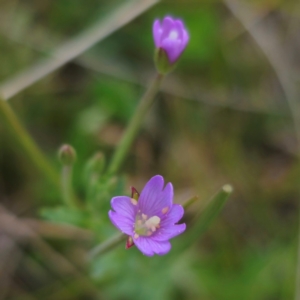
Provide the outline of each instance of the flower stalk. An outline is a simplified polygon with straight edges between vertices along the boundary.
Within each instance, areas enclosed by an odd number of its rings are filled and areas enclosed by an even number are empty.
[[[129,124],[111,161],[107,172],[109,176],[113,175],[118,171],[132,144],[140,128],[142,122],[146,114],[154,102],[156,95],[160,87],[165,76],[158,73],[149,88],[144,95],[141,100],[132,118],[131,119]]]
[[[0,115],[5,123],[7,128],[29,158],[33,163],[47,178],[52,184],[58,188],[60,187],[59,176],[57,172],[48,161],[32,138],[25,128],[23,126],[9,105],[6,101],[0,98]]]
[[[76,208],[80,206],[78,201],[74,194],[72,184],[73,166],[76,160],[76,152],[73,147],[67,144],[66,144],[60,147],[58,155],[59,159],[62,165],[61,182],[62,190],[62,194],[63,200],[66,205],[71,208]]]
[[[91,250],[90,251],[87,256],[87,260],[90,260],[97,256],[107,253],[109,251],[119,245],[127,239],[127,235],[126,235],[122,233],[118,233],[106,241],[98,245]]]
[[[71,166],[63,166],[62,171],[61,179],[62,183],[62,194],[64,203],[68,206],[74,208],[78,206],[74,203],[74,201],[72,186],[72,171],[73,167]]]

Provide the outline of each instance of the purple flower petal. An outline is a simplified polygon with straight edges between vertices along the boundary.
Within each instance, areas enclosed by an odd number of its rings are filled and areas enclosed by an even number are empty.
[[[114,211],[118,213],[120,215],[122,215],[126,217],[134,219],[136,213],[137,207],[136,205],[133,205],[132,201],[131,203],[131,198],[126,196],[116,196],[118,197],[113,197],[111,201],[111,205]]]
[[[161,219],[165,218],[166,214],[171,210],[173,203],[172,205],[173,197],[173,185],[170,183],[168,183],[164,189],[157,197],[155,203],[153,207],[154,208],[153,211],[151,211],[152,214],[150,216],[154,215],[160,217]]]
[[[184,212],[184,210],[182,206],[178,204],[174,204],[173,203],[172,208],[168,214],[166,214],[166,217],[162,220],[161,225],[162,226],[164,226],[170,224],[174,224],[178,222],[183,216]]]
[[[186,224],[183,223],[183,224],[168,226],[170,227],[162,227],[155,235],[151,236],[152,239],[159,242],[166,241],[184,232],[186,228]]]
[[[124,233],[128,235],[133,235],[134,225],[134,218],[132,217],[121,215],[117,213],[110,210],[109,213],[109,217],[111,221],[114,225],[116,227]]]
[[[183,39],[184,30],[184,26],[182,21],[178,19],[179,20],[175,20],[174,23],[174,28],[178,34],[178,39],[181,40]]]
[[[136,239],[134,239],[134,242],[137,247],[144,255],[149,256],[153,256],[154,254],[163,255],[169,252],[171,248],[171,246],[170,242],[166,241],[162,242],[155,241],[152,239],[148,237],[140,237]]]
[[[171,31],[174,27],[174,22],[172,18],[168,16],[164,18],[162,24],[162,31],[161,40],[162,40],[168,37]]]
[[[160,47],[160,43],[162,31],[161,27],[160,20],[156,19],[153,25],[153,34],[155,46],[158,48]]]
[[[161,217],[163,214],[162,212],[164,208],[168,211],[172,206],[173,194],[173,187],[171,183],[168,183],[163,191],[164,180],[162,176],[158,175],[151,178],[146,185],[142,191],[138,203],[138,209],[140,209],[142,213],[146,214],[148,216],[157,216]]]
[[[182,47],[181,52],[185,49],[189,41],[189,35],[187,31],[185,29],[183,32]]]
[[[167,38],[162,41],[161,46],[166,52],[171,63],[173,63],[176,61],[180,54],[181,48],[181,41],[176,39],[173,39]]]

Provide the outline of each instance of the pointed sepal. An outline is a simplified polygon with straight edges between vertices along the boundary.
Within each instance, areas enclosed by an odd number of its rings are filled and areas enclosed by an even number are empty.
[[[128,236],[126,242],[125,249],[128,249],[135,245],[131,236]]]
[[[131,187],[131,198],[132,198],[138,201],[140,195],[138,191],[133,187]]]

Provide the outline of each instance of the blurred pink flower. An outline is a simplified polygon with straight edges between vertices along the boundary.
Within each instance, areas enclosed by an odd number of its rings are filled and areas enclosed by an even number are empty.
[[[170,16],[166,16],[163,20],[161,25],[160,20],[155,20],[153,24],[153,35],[156,48],[162,48],[166,53],[171,64],[177,61],[180,56],[186,47],[188,43],[189,39],[189,35],[181,19],[174,19]]]

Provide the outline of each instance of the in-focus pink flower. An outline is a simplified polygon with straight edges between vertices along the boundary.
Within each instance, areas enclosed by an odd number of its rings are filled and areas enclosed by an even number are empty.
[[[131,237],[134,243],[141,252],[148,256],[153,256],[154,254],[163,255],[169,252],[171,248],[170,239],[184,232],[186,228],[186,224],[176,224],[182,217],[184,213],[183,207],[177,204],[173,204],[173,186],[169,182],[164,188],[164,180],[162,176],[156,175],[149,180],[142,191],[138,200],[125,196],[119,196],[112,198],[111,202],[112,210],[109,211],[109,216],[112,223],[120,230]]]
[[[154,21],[153,26],[153,35],[156,48],[160,48],[165,50],[169,60],[172,64],[177,61],[183,51],[186,47],[188,43],[189,39],[189,35],[181,19],[174,19],[170,16],[166,16],[161,23],[158,19]]]

